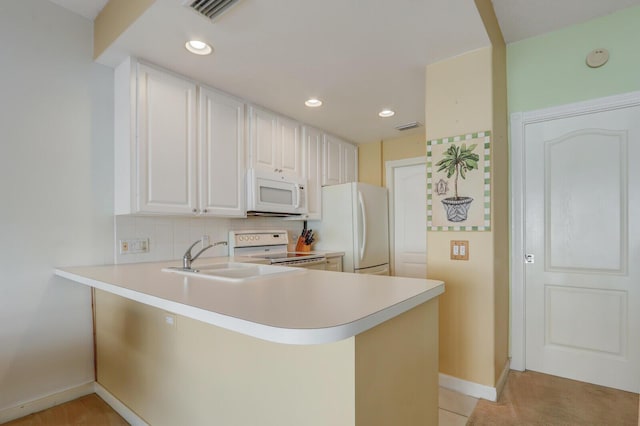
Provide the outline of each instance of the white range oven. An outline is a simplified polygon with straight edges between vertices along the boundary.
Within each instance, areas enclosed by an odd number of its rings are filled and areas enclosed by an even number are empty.
[[[287,231],[281,230],[240,230],[229,232],[229,256],[244,256],[272,264],[322,270],[326,269],[327,260],[324,254],[313,252],[291,252],[287,250],[289,240]]]

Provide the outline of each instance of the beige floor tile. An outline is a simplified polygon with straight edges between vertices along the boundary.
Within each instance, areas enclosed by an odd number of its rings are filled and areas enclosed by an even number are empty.
[[[439,408],[467,417],[471,415],[478,401],[478,399],[444,388],[439,388]]]
[[[439,426],[465,426],[467,423],[467,417],[463,416],[441,409],[439,411]]]

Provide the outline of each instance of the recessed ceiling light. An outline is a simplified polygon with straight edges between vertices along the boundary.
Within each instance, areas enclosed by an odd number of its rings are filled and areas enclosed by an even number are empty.
[[[316,98],[311,98],[305,101],[305,105],[309,107],[318,107],[322,105],[322,101]]]
[[[388,109],[384,109],[378,113],[379,116],[384,118],[391,117],[395,115],[395,112],[392,110]]]
[[[204,42],[197,40],[191,40],[185,43],[186,49],[192,53],[199,55],[207,55],[212,53],[212,49],[210,45]]]

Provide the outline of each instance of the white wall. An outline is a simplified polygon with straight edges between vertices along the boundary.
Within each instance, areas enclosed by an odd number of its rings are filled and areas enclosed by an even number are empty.
[[[112,70],[92,63],[92,23],[45,0],[1,0],[0,5],[0,369],[0,410],[93,380],[92,331],[90,293],[87,288],[52,276],[54,266],[113,262],[113,81]]]

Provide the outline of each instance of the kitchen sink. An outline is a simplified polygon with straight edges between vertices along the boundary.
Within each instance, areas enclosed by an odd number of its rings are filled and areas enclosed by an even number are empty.
[[[181,268],[163,268],[161,271],[181,274],[187,276],[199,277],[232,282],[241,282],[259,278],[266,278],[274,276],[300,272],[302,268],[289,267],[274,265],[268,265],[233,262],[228,262],[215,264],[199,266],[193,270],[185,270]]]

